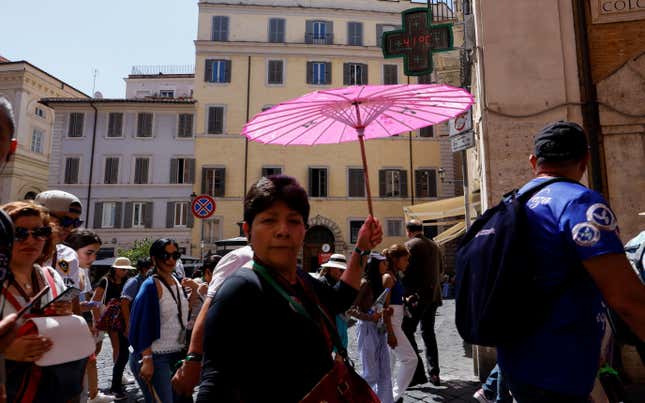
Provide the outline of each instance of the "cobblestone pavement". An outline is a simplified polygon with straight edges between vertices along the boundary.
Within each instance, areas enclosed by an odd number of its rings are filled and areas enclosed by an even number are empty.
[[[429,383],[412,387],[406,393],[404,403],[456,402],[474,402],[472,395],[480,386],[478,378],[473,375],[473,360],[469,356],[471,351],[464,346],[454,324],[454,300],[445,300],[443,306],[438,309],[436,321],[436,333],[438,343],[442,385],[437,387]],[[103,348],[98,358],[99,387],[103,390],[109,389],[112,367],[112,350],[108,337],[103,342]],[[354,328],[350,328],[349,337],[349,347],[350,355],[355,363],[359,366]],[[136,384],[125,385],[131,402],[142,401],[142,396]],[[422,349],[423,343],[419,332],[417,332],[417,343]],[[125,373],[131,374],[128,366]]]

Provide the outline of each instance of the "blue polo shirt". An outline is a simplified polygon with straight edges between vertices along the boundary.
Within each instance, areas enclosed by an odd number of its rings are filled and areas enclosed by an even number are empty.
[[[564,394],[584,396],[590,393],[598,369],[601,339],[604,329],[602,314],[601,295],[591,278],[581,267],[581,262],[595,256],[614,253],[624,253],[621,241],[617,235],[615,216],[602,196],[598,193],[579,184],[563,182],[555,182],[537,193],[525,204],[536,260],[540,269],[538,280],[545,290],[556,289],[568,279],[572,273],[577,272],[575,280],[564,292],[560,292],[551,314],[545,323],[534,333],[522,341],[513,345],[498,348],[498,361],[503,373],[514,382],[527,384]],[[536,178],[522,187],[521,192],[549,178]]]

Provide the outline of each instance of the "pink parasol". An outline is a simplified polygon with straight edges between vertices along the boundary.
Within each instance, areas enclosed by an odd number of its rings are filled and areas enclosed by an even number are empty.
[[[369,211],[372,215],[372,206],[364,144],[364,139],[382,138],[440,123],[456,116],[468,109],[473,102],[473,96],[464,89],[441,84],[410,84],[404,85],[354,86],[329,90],[316,91],[292,100],[286,101],[258,114],[245,125],[242,132],[249,140],[268,144],[299,145],[332,144],[359,140],[361,148]]]

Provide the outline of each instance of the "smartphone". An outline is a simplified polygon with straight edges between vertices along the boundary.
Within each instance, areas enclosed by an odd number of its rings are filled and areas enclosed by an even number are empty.
[[[79,297],[81,292],[80,288],[73,287],[69,287],[52,300],[46,305],[42,308],[43,310],[48,307],[52,304],[56,302],[71,302],[75,298]]]
[[[17,319],[21,317],[23,315],[32,307],[34,303],[40,300],[49,290],[49,286],[45,286],[44,288],[40,290],[37,294],[32,297],[29,302],[22,307],[17,313]]]

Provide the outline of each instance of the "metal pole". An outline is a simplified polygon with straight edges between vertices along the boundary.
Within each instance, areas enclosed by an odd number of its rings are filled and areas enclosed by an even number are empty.
[[[466,155],[466,150],[462,150],[461,153],[463,175],[463,186],[465,209],[465,219],[466,231],[470,228],[471,224],[470,201],[469,189],[468,180],[468,167]]]

